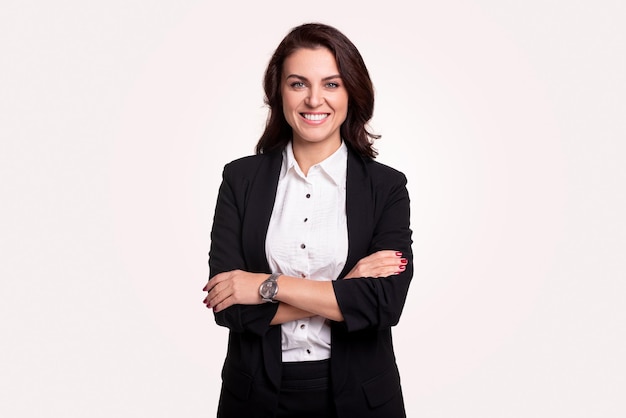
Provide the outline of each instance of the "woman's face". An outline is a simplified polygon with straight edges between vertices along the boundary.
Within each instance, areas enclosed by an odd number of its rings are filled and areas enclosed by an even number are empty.
[[[302,48],[297,50],[283,61],[283,78],[281,84],[281,94],[285,119],[292,128],[294,145],[309,145],[318,144],[338,147],[341,141],[340,128],[347,116],[348,104],[348,94],[341,79],[334,56],[328,49],[322,47],[315,49]]]

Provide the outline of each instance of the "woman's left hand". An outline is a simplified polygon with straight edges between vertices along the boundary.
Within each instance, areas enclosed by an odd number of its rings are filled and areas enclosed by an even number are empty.
[[[212,309],[217,312],[236,304],[250,305],[261,304],[262,300],[258,290],[261,284],[268,276],[268,274],[252,273],[240,270],[234,270],[218,274],[209,280],[203,290],[208,292],[207,297],[203,300],[207,307]]]

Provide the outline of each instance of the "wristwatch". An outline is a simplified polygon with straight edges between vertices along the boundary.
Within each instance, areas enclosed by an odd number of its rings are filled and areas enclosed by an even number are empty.
[[[282,274],[278,273],[272,273],[260,286],[259,293],[263,301],[266,302],[276,303],[279,302],[274,299],[278,292],[278,286],[277,279]]]

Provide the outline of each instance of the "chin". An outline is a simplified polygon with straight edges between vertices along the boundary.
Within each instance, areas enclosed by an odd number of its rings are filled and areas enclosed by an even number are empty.
[[[328,138],[326,137],[301,137],[303,142],[308,143],[312,143],[310,144],[317,143],[322,143],[328,140]]]

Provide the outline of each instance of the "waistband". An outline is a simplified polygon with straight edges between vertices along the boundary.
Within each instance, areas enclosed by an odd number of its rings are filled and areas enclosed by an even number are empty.
[[[324,360],[297,362],[282,362],[282,380],[306,380],[323,378],[327,378],[330,373],[330,362],[329,358]]]

